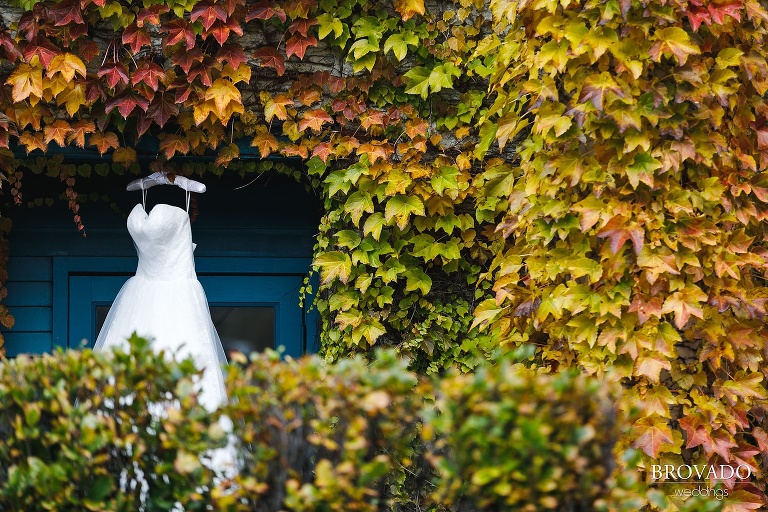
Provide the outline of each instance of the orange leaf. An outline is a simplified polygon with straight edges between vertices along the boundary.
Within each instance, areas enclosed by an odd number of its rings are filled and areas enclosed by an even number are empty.
[[[277,140],[271,133],[264,131],[257,134],[252,141],[251,145],[258,148],[262,158],[266,158],[271,152],[275,151],[280,147]]]
[[[88,143],[89,146],[95,146],[102,156],[109,148],[119,148],[119,142],[117,136],[112,132],[97,132],[90,135]]]
[[[12,97],[15,102],[21,102],[31,97],[30,102],[35,105],[43,93],[42,80],[42,68],[38,66],[31,66],[24,63],[20,63],[7,80],[5,84],[12,85]]]
[[[66,138],[72,132],[70,125],[66,121],[58,120],[53,123],[44,127],[44,139],[47,145],[52,141],[55,141],[60,147],[64,147]]]
[[[25,130],[19,137],[19,142],[24,145],[26,150],[28,154],[35,149],[39,149],[44,152],[46,152],[48,144],[44,140],[43,133],[39,132],[32,133]]]
[[[74,142],[78,147],[83,148],[85,147],[85,135],[95,132],[95,125],[92,121],[81,120],[71,126],[72,130],[68,136],[66,141],[68,144]]]
[[[190,149],[189,143],[181,137],[174,135],[167,135],[160,141],[160,149],[164,152],[167,159],[171,159],[175,153],[186,154]]]
[[[649,457],[656,458],[662,446],[673,443],[674,439],[670,428],[666,420],[657,416],[652,416],[639,419],[633,426],[631,430],[631,435],[635,440],[631,447],[642,449]]]
[[[610,238],[610,246],[613,254],[617,254],[626,241],[631,240],[636,254],[639,254],[642,249],[644,241],[644,230],[633,223],[629,225],[623,217],[619,216],[615,216],[596,234],[600,238]]]
[[[303,131],[307,128],[317,132],[321,131],[323,124],[332,122],[333,120],[331,116],[327,112],[322,109],[314,109],[316,110],[309,111],[305,113],[302,119],[299,123],[299,131]]]

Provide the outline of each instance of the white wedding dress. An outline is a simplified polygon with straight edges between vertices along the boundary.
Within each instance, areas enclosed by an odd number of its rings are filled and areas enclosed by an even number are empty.
[[[96,341],[94,350],[103,350],[114,346],[126,347],[128,338],[134,333],[152,340],[154,350],[163,349],[179,358],[192,356],[198,368],[205,370],[199,383],[200,402],[210,411],[224,403],[227,398],[221,366],[227,362],[219,337],[211,319],[207,299],[195,272],[190,220],[186,210],[166,204],[157,204],[148,215],[141,203],[137,204],[128,216],[127,227],[138,251],[138,265],[136,274],[123,285],[111,307]]]

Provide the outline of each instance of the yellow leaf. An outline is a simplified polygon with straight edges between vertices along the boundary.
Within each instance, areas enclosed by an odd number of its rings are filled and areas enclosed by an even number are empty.
[[[425,15],[425,5],[424,0],[395,0],[395,8],[402,17],[403,20],[406,21],[416,14]]]
[[[53,57],[48,66],[47,71],[47,76],[52,78],[54,74],[59,73],[68,81],[72,81],[74,78],[76,73],[85,78],[86,73],[86,69],[85,65],[81,59],[72,53],[63,53]]]
[[[72,83],[70,87],[61,91],[56,97],[57,103],[60,105],[64,104],[68,114],[72,116],[86,103],[85,90],[84,85],[77,83]]]
[[[206,90],[205,98],[206,102],[213,100],[215,106],[217,111],[215,112],[220,119],[228,118],[225,113],[230,103],[233,102],[242,105],[241,96],[240,92],[231,81],[219,78]]]
[[[63,75],[59,74],[52,78],[44,77],[43,80],[44,100],[49,101],[67,88],[72,82],[67,80]]]
[[[248,83],[251,78],[251,67],[245,63],[241,63],[239,67],[235,69],[229,64],[225,65],[221,73],[223,77],[227,77],[231,80],[234,85],[242,81],[243,82]]]
[[[20,102],[29,98],[32,105],[36,104],[43,95],[42,78],[42,67],[38,66],[31,66],[21,62],[7,80],[5,84],[12,85],[12,97],[15,102]]]

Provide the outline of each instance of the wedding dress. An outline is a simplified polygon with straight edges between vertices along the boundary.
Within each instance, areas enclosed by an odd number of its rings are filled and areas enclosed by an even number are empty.
[[[134,330],[139,335],[153,340],[153,348],[183,358],[191,356],[204,373],[199,383],[200,401],[210,412],[227,400],[221,365],[227,361],[218,335],[211,318],[205,293],[196,276],[189,216],[184,209],[165,204],[157,204],[148,215],[142,204],[137,204],[128,216],[127,227],[138,251],[138,265],[136,274],[123,285],[111,307],[95,344],[94,350],[103,350],[114,346],[125,347]]]

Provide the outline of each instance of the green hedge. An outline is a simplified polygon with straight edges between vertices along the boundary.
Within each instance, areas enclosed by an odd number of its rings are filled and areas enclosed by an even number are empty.
[[[147,341],[135,338],[128,353],[60,352],[35,358],[23,356],[0,364],[0,511],[97,510],[123,511],[214,510],[240,511],[509,510],[638,510],[647,500],[640,472],[616,455],[617,441],[627,427],[627,418],[615,406],[619,385],[569,373],[547,376],[506,360],[479,368],[473,375],[452,374],[430,381],[417,378],[393,352],[382,352],[374,363],[354,358],[330,365],[315,357],[283,361],[275,351],[240,359],[227,368],[231,403],[210,415],[198,402],[192,381],[196,371],[190,359],[177,363],[152,352]],[[226,445],[226,436],[218,422],[221,413],[231,418],[240,471],[229,480],[208,467],[211,450]],[[163,420],[147,411],[166,409]]]

